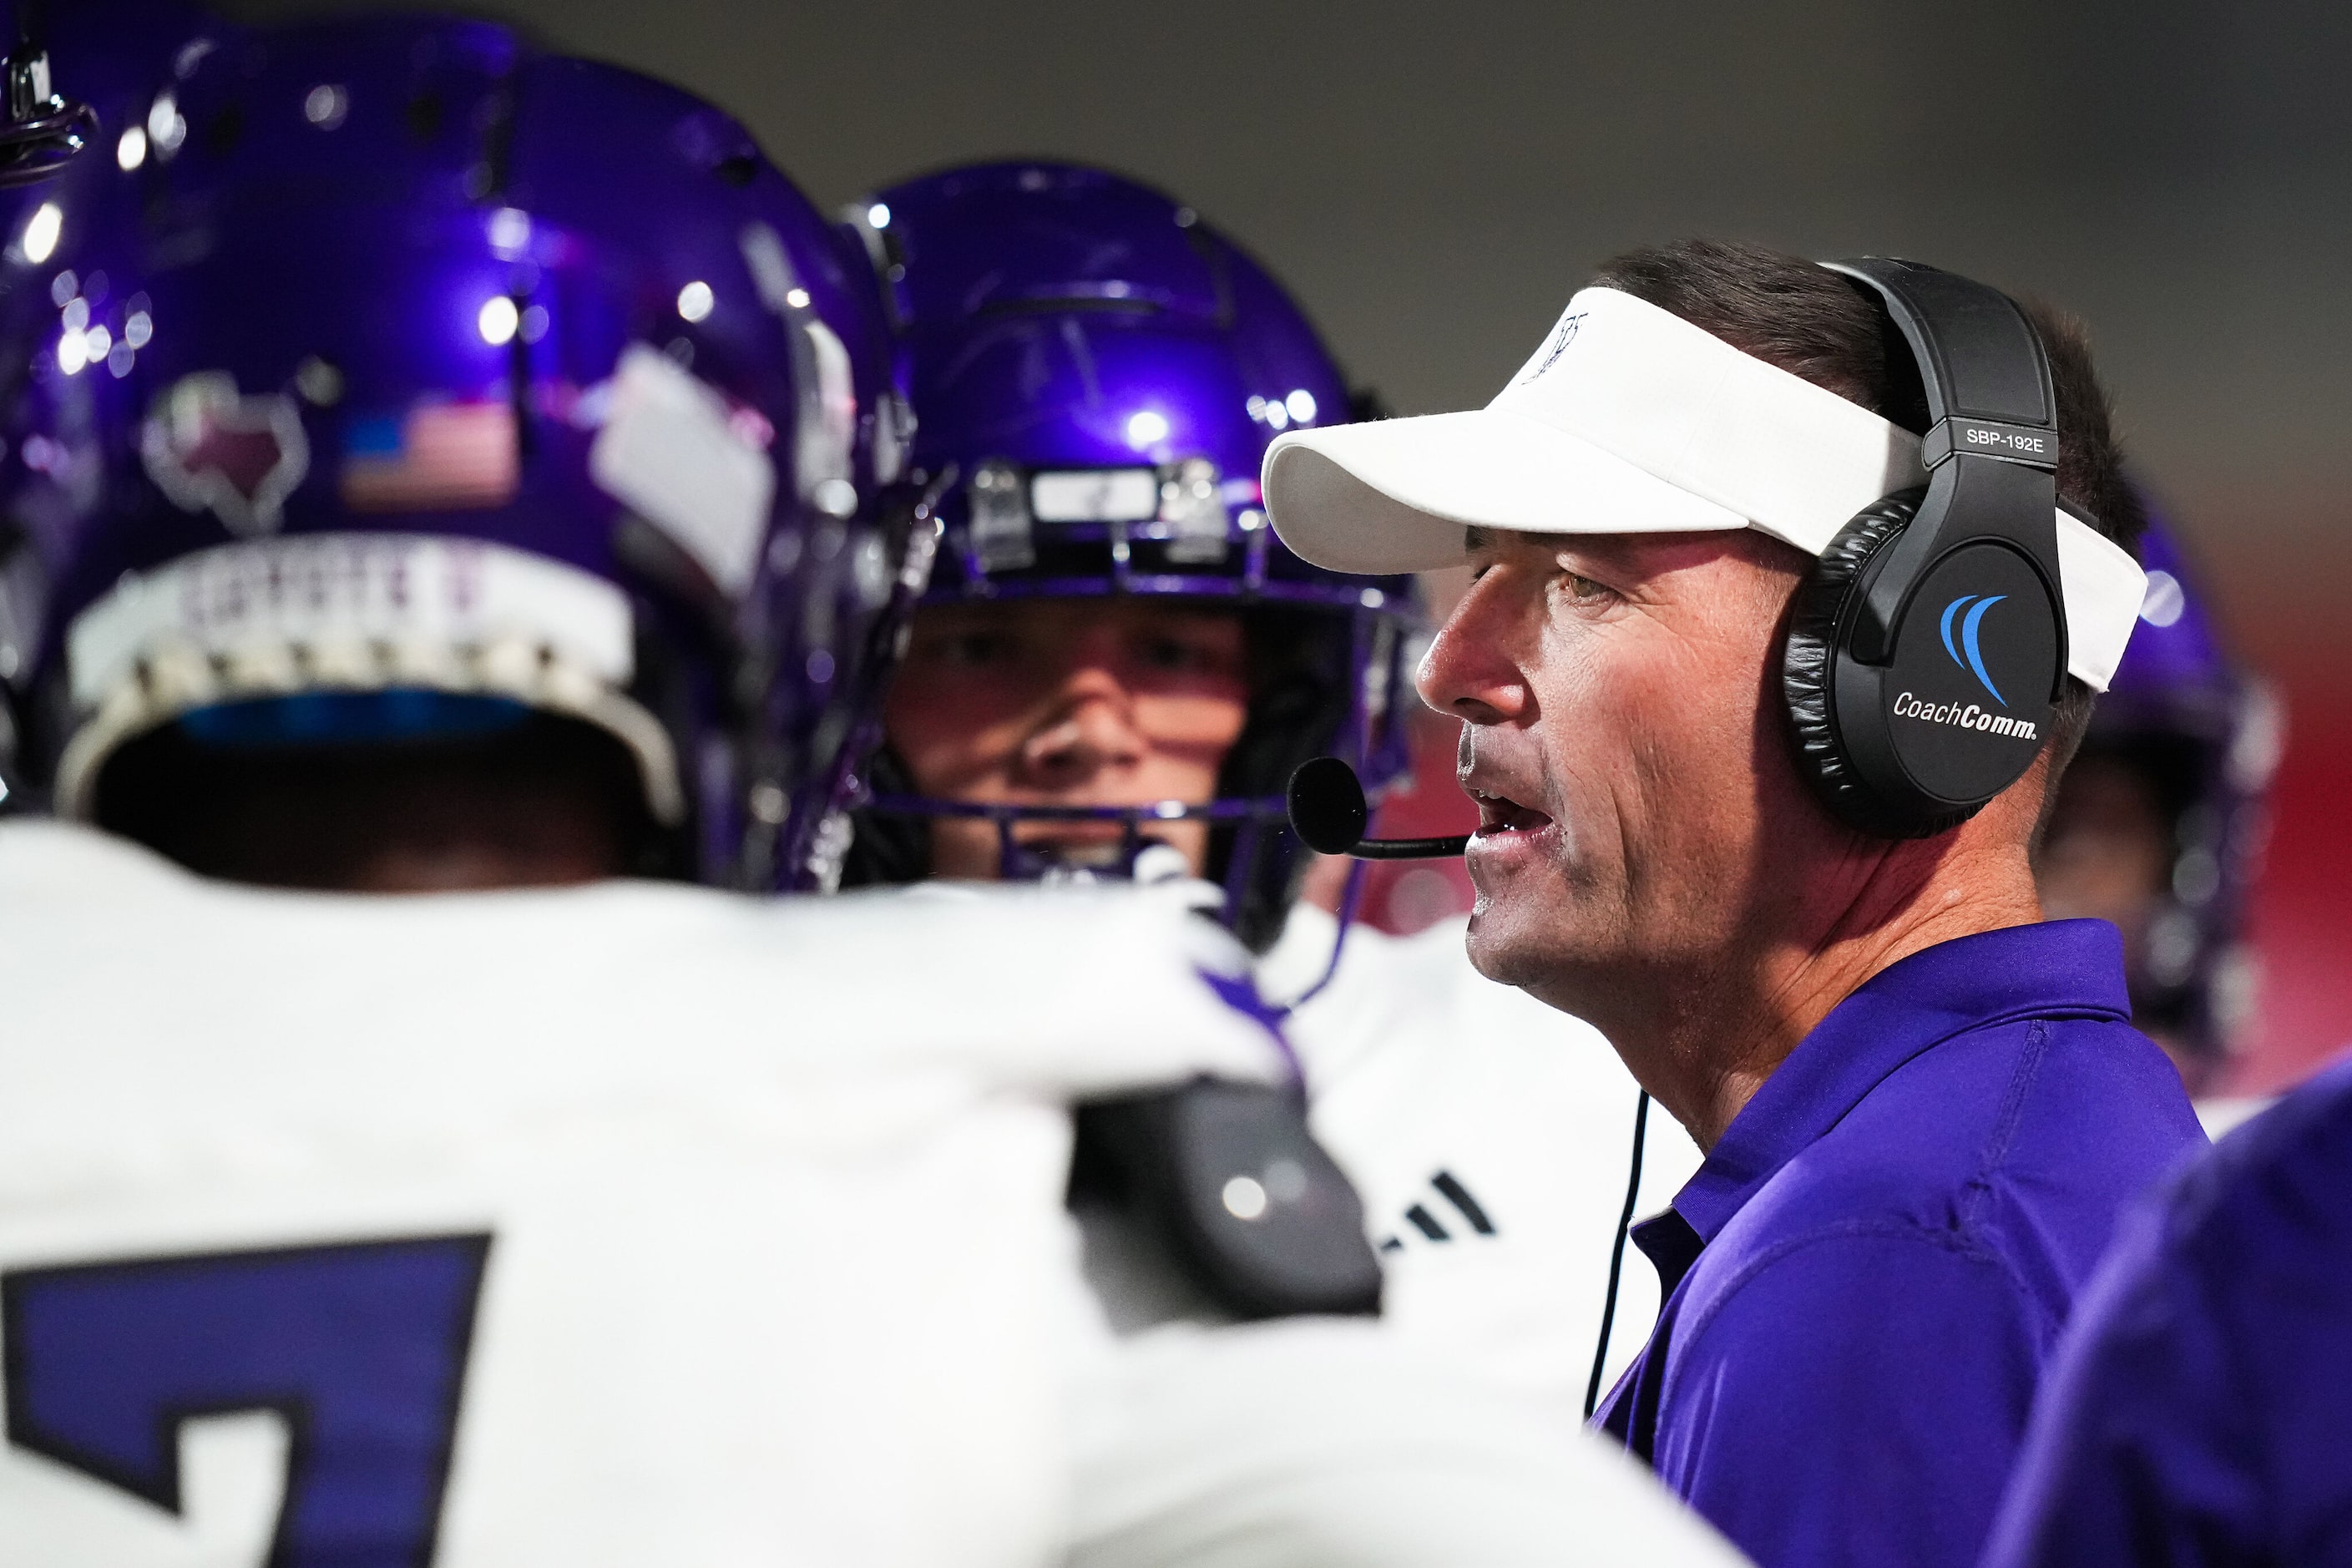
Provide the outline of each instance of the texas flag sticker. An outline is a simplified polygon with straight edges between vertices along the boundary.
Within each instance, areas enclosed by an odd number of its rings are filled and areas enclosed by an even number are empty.
[[[173,502],[187,511],[211,510],[232,534],[243,537],[273,532],[281,521],[282,506],[308,472],[310,453],[299,407],[285,394],[242,395],[228,372],[205,372],[183,377],[160,398],[142,428],[142,461],[153,482]]]

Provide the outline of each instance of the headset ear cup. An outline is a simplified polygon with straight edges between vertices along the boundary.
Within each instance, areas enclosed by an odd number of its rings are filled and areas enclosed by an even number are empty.
[[[1783,647],[1781,682],[1798,769],[1830,812],[1849,826],[1875,837],[1901,838],[1929,837],[1965,821],[1972,810],[1933,810],[1907,792],[1898,793],[1865,778],[1844,744],[1836,725],[1833,685],[1842,633],[1853,596],[1877,552],[1899,535],[1913,519],[1926,491],[1915,488],[1883,498],[1854,516],[1824,552],[1795,595]]]

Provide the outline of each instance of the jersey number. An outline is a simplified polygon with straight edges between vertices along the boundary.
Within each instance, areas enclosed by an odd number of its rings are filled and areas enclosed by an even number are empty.
[[[462,1235],[21,1269],[0,1276],[7,1439],[177,1513],[180,1510],[179,1426],[191,1417],[258,1409],[278,1412],[289,1435],[289,1468],[268,1568],[422,1568],[431,1562],[488,1236]]]

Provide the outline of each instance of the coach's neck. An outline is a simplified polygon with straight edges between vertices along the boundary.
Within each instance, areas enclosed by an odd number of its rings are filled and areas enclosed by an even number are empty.
[[[1702,1149],[1710,1149],[1763,1082],[1835,1006],[1876,974],[1910,954],[1958,938],[2042,920],[2028,850],[2042,795],[2043,766],[2039,765],[1957,830],[1929,839],[1888,841],[1840,833],[1842,846],[1793,875],[1785,864],[1763,867],[1748,900],[1753,916],[1719,952],[1683,957],[1675,974],[1654,973],[1612,992],[1630,1003],[1601,1025],[1643,1085],[1686,1128]]]

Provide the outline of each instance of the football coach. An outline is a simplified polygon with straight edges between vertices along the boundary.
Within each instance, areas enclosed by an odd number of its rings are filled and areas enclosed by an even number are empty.
[[[1598,1419],[1761,1564],[1972,1564],[1988,1531],[2046,1358],[2121,1206],[2202,1138],[2174,1068],[2130,1024],[2119,936],[2104,921],[2042,921],[2029,866],[2039,819],[2135,625],[2146,581],[2126,549],[2140,523],[2080,328],[1946,272],[1872,258],[1830,268],[1753,247],[1690,241],[1619,258],[1582,289],[1513,381],[1486,409],[1290,434],[1269,450],[1263,482],[1276,532],[1308,561],[1365,574],[1472,564],[1475,577],[1421,665],[1423,698],[1461,722],[1459,780],[1481,809],[1467,857],[1477,896],[1467,944],[1480,971],[1594,1023],[1708,1156],[1669,1210],[1636,1230],[1667,1300],[1652,1339]]]

